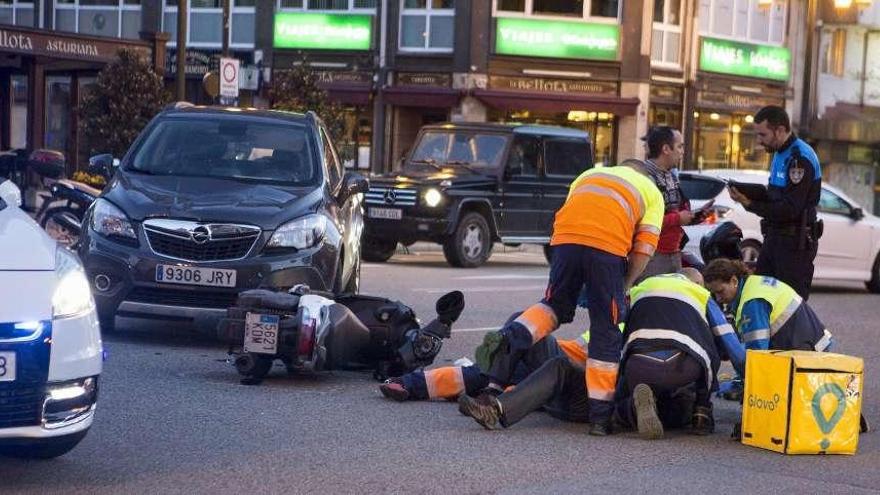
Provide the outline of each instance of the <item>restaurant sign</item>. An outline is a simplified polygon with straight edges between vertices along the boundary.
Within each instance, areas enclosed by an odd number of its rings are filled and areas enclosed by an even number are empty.
[[[619,25],[500,17],[497,20],[495,36],[495,50],[496,54],[559,58],[605,60],[618,60],[619,50],[620,30]]]
[[[303,49],[354,50],[370,50],[372,41],[372,15],[326,14],[300,13],[296,12],[282,12],[275,15],[274,34],[274,48]]]
[[[32,55],[37,55],[76,60],[86,60],[108,62],[116,58],[118,50],[125,48],[134,50],[145,58],[149,58],[151,52],[148,47],[140,44],[128,42],[114,42],[63,34],[55,32],[50,33],[5,26],[0,29],[0,52],[8,52]]]
[[[701,41],[701,45],[699,65],[700,70],[733,75],[769,79],[788,82],[790,76],[791,54],[789,49],[783,47],[753,44],[703,37]]]
[[[600,81],[584,80],[549,79],[545,78],[498,76],[492,75],[489,79],[489,88],[494,89],[510,90],[543,93],[564,93],[597,94],[613,96],[617,96],[618,90],[617,83]]]

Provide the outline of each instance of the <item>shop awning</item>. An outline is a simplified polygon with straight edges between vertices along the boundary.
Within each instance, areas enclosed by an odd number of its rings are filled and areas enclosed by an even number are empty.
[[[599,112],[608,112],[617,115],[635,115],[639,104],[639,98],[622,98],[614,96],[562,93],[542,93],[519,91],[474,89],[472,94],[488,105],[497,109],[510,111],[523,110],[551,112],[567,112],[573,110],[579,110]]]
[[[348,83],[329,83],[323,84],[319,83],[319,86],[327,92],[330,98],[342,104],[359,106],[368,105],[370,102],[372,88],[372,84],[368,82],[352,82]]]
[[[396,86],[383,89],[383,93],[385,102],[396,106],[415,107],[444,108],[450,108],[457,105],[462,95],[461,90],[443,87],[423,86]]]

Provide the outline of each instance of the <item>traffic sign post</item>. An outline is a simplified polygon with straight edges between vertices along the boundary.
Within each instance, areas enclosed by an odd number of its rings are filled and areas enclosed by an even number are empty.
[[[240,60],[233,58],[220,58],[220,94],[221,98],[227,101],[237,99],[239,94]]]

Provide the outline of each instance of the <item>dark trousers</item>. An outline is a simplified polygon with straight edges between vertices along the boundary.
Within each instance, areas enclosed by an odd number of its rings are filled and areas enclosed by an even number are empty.
[[[560,356],[546,362],[508,392],[504,393],[498,397],[503,412],[502,421],[503,426],[511,426],[533,411],[543,408],[553,416],[567,421],[588,422],[590,404],[587,395],[584,378],[585,368],[574,364],[566,357]]]
[[[805,248],[801,249],[799,236],[790,235],[781,235],[770,232],[766,235],[757,261],[756,274],[773,277],[782,281],[792,287],[804,300],[808,299],[814,272],[814,261],[817,254],[818,242],[807,242]]]
[[[677,356],[665,361],[651,356],[634,353],[627,357],[617,403],[618,414],[624,423],[634,426],[636,421],[632,395],[635,388],[639,383],[650,386],[657,400],[658,411],[662,424],[671,428],[684,426],[690,423],[694,405],[711,406],[710,397],[704,368],[698,360],[681,351]]]
[[[575,244],[562,244],[554,247],[549,283],[543,302],[552,308],[560,325],[572,322],[582,287],[585,291],[590,321],[590,341],[588,345],[587,380],[593,383],[601,383],[603,387],[607,386],[611,390],[591,390],[590,409],[591,421],[602,423],[609,420],[613,411],[614,376],[609,377],[609,373],[616,375],[616,366],[619,361],[623,338],[617,324],[625,319],[626,307],[624,289],[624,282],[627,266],[627,259],[597,249]]]
[[[502,349],[495,355],[490,368],[486,374],[492,384],[502,387],[517,383],[539,368],[546,362],[556,357],[564,355],[553,336],[549,335],[537,343],[525,350],[519,349],[512,346],[506,349]]]

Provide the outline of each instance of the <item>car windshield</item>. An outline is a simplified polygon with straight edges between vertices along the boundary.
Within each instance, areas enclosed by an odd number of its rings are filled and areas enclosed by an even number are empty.
[[[223,117],[214,119],[174,117],[164,120],[151,127],[147,135],[124,168],[129,171],[153,175],[209,177],[300,185],[312,185],[321,177],[305,126],[294,123],[282,122],[277,123],[237,117]]]
[[[708,200],[714,198],[720,194],[725,187],[725,183],[718,179],[706,177],[701,177],[683,173],[680,177],[680,185],[685,197],[691,200]]]
[[[497,167],[501,161],[508,137],[500,134],[477,133],[465,131],[427,131],[422,134],[421,138],[412,155],[411,162],[418,164],[428,164],[440,166],[487,167]]]

